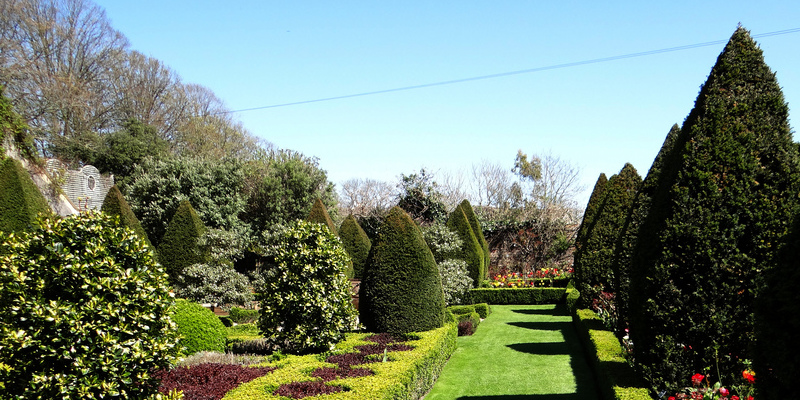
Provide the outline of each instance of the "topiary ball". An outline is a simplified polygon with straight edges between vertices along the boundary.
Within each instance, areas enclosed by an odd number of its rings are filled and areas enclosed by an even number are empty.
[[[213,351],[224,352],[225,348],[226,331],[224,325],[214,313],[210,310],[197,303],[183,299],[178,299],[175,305],[172,317],[178,327],[178,333],[180,337],[179,345],[182,352],[186,355],[190,355],[200,351]]]

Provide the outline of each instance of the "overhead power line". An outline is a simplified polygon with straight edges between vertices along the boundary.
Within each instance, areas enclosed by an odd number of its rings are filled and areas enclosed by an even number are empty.
[[[229,111],[220,112],[216,114],[236,113],[274,108],[293,106],[312,103],[323,102],[395,92],[414,90],[418,89],[462,83],[531,73],[579,66],[647,56],[711,46],[727,43],[729,39],[725,39],[667,48],[592,59],[574,62],[532,68],[485,75],[401,87],[336,96],[262,106]],[[794,28],[752,35],[753,38],[768,37],[796,33],[800,32],[800,28]]]

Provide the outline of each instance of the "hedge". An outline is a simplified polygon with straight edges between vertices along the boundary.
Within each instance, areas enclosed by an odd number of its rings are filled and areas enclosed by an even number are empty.
[[[334,399],[339,400],[392,400],[419,399],[430,390],[450,356],[457,347],[457,324],[451,323],[434,330],[411,334],[416,338],[405,343],[414,347],[412,351],[388,352],[389,361],[366,364],[364,368],[370,368],[376,375],[371,376],[333,380],[329,384],[347,387],[348,391],[335,394],[315,397],[316,400]],[[269,374],[244,384],[229,392],[223,400],[272,400],[285,399],[271,394],[281,385],[294,382],[315,380],[310,375],[315,368],[334,366],[323,361],[323,355],[316,354],[301,356],[290,355],[281,360],[257,366],[271,366],[279,368]],[[372,343],[364,340],[370,333],[348,334],[348,338],[336,346],[335,353],[351,352],[357,346]]]
[[[50,209],[46,200],[20,162],[11,158],[0,161],[0,231],[7,233],[26,231],[35,227],[38,214],[51,214]]]
[[[565,297],[566,288],[479,288],[469,290],[474,303],[484,303],[500,305],[511,304],[554,304],[563,301]]]
[[[583,345],[603,399],[608,400],[652,400],[650,393],[644,383],[625,359],[623,349],[614,333],[606,329],[602,321],[593,310],[585,309],[577,309],[572,312],[573,322]]]

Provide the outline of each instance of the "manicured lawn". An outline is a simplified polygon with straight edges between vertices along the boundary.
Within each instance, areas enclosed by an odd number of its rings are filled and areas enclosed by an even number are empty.
[[[578,338],[572,325],[571,319],[563,305],[492,305],[492,314],[482,322],[473,336],[459,337],[457,349],[447,364],[434,387],[424,400],[470,400],[485,399],[508,400],[528,399],[551,400],[595,400],[599,399],[591,371],[586,361]]]

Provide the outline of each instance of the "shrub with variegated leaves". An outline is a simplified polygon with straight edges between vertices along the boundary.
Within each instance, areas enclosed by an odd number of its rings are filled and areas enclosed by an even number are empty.
[[[350,260],[339,239],[323,225],[304,221],[297,221],[287,227],[279,229],[267,236],[261,251],[264,263],[262,271],[265,286],[257,289],[261,310],[258,326],[269,343],[287,352],[300,353],[315,350],[326,350],[344,338],[344,333],[354,328],[357,315],[352,304],[351,284],[345,274]]]
[[[138,399],[156,395],[158,385],[150,373],[156,369],[168,367],[173,359],[176,343],[175,326],[167,313],[173,301],[170,295],[166,275],[143,239],[128,228],[120,227],[112,217],[90,211],[63,219],[55,217],[40,220],[37,227],[25,234],[5,236],[0,243],[0,365],[0,399],[102,398]]]

